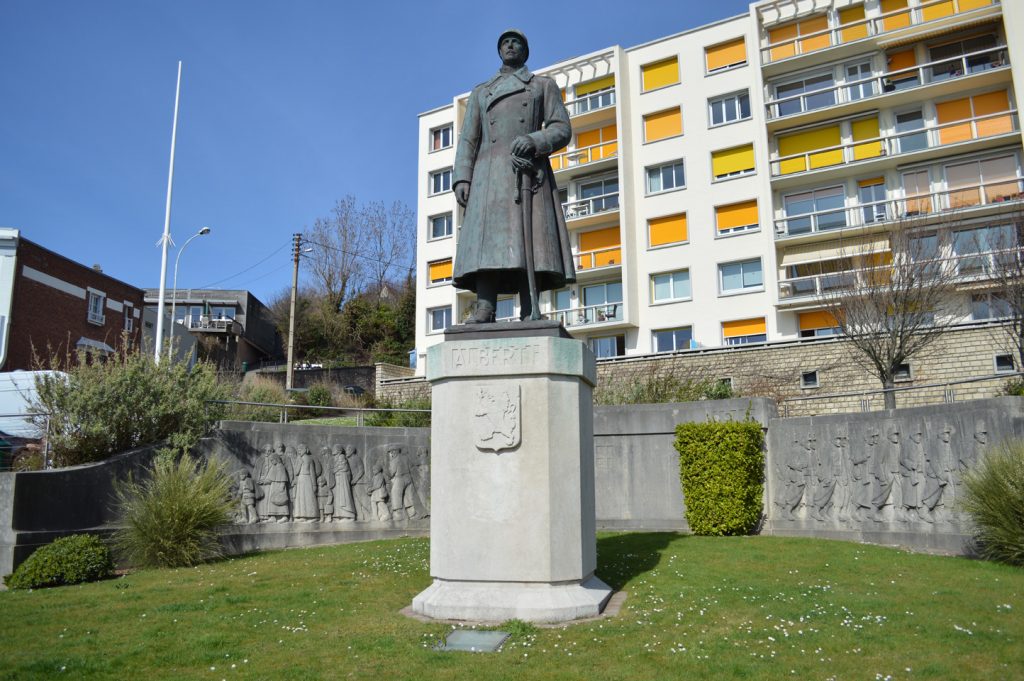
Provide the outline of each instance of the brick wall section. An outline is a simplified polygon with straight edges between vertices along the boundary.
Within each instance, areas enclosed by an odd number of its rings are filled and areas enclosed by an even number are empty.
[[[668,373],[697,380],[715,380],[729,376],[737,393],[747,396],[764,396],[780,401],[780,415],[800,416],[860,411],[865,399],[870,410],[884,409],[881,393],[863,397],[825,398],[829,394],[879,390],[879,381],[859,364],[850,343],[839,337],[768,344],[749,348],[720,348],[598,361],[598,389]],[[897,386],[910,387],[994,374],[993,356],[1010,351],[1004,326],[982,324],[953,327],[923,353],[910,361],[912,380]],[[422,377],[413,379],[378,379],[377,395],[396,403],[429,396],[429,384]],[[952,386],[956,402],[1000,396],[1007,381],[1006,377]],[[897,393],[897,407],[908,407],[943,403],[944,387],[909,390]],[[800,389],[801,372],[818,371],[819,388]],[[824,398],[805,401],[786,401],[791,398],[817,396]]]
[[[106,294],[108,301],[131,302],[140,313],[145,305],[142,290],[53,252],[23,238],[18,243],[7,356],[2,371],[28,370],[33,368],[33,347],[42,360],[54,354],[62,358],[83,337],[118,348],[122,345],[124,314],[104,307],[104,323],[99,325],[88,322],[88,296],[81,298],[24,276],[24,267],[29,267],[83,289],[94,288]],[[134,319],[133,330],[128,336],[129,341],[137,346],[141,340],[142,317]]]

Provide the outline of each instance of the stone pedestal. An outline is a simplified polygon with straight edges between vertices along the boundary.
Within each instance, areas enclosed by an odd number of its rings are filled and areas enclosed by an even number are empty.
[[[428,350],[427,377],[432,384],[432,447],[431,586],[414,598],[413,611],[434,618],[500,622],[512,618],[538,622],[565,621],[599,614],[612,590],[594,575],[596,563],[592,389],[596,379],[595,357],[582,342],[561,336],[491,337],[475,334],[473,339],[447,341]]]

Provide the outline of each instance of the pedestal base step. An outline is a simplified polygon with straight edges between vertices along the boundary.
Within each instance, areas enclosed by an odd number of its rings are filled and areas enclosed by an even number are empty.
[[[435,580],[433,584],[414,598],[412,608],[415,613],[436,619],[499,622],[514,619],[538,623],[565,622],[599,615],[612,594],[612,589],[594,575],[580,583],[559,584],[455,581]]]

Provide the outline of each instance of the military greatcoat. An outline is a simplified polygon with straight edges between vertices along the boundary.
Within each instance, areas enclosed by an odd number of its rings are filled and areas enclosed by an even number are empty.
[[[551,78],[534,75],[524,66],[512,72],[501,73],[473,90],[469,98],[454,167],[453,186],[463,182],[470,183],[469,198],[458,239],[453,278],[455,287],[476,291],[476,277],[482,270],[500,273],[498,285],[500,293],[517,293],[526,268],[522,205],[516,202],[517,178],[512,162],[511,143],[520,135],[528,135],[537,146],[532,181],[526,175],[522,183],[537,188],[532,200],[532,226],[534,261],[538,290],[557,289],[576,280],[568,235],[548,155],[568,144],[572,133],[568,115],[558,87]]]

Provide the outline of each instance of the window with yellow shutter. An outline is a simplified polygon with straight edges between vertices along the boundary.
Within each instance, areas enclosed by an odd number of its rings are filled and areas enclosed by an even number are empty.
[[[579,234],[579,254],[577,258],[577,268],[583,270],[621,264],[621,242],[619,225],[613,227],[586,232]]]
[[[766,323],[764,317],[722,322],[723,340],[729,345],[739,345],[766,341]]]
[[[716,227],[718,234],[731,234],[759,229],[758,207],[757,200],[755,199],[715,207]]]
[[[674,108],[649,114],[643,116],[644,132],[644,141],[649,143],[655,141],[681,135],[683,131],[682,126],[681,110],[678,106]]]
[[[944,145],[987,136],[1007,133],[1014,131],[1011,115],[999,115],[1010,110],[1008,94],[1006,90],[1002,90],[949,101],[937,103],[936,108],[940,142]]]
[[[826,48],[831,45],[828,17],[823,14],[808,17],[786,25],[772,28],[768,30],[769,54],[769,61],[774,61]]]
[[[452,259],[448,258],[443,260],[435,261],[428,264],[428,277],[429,285],[437,285],[451,281],[453,277],[453,266]]]
[[[745,39],[741,37],[736,39],[705,48],[706,69],[709,74],[718,71],[746,64],[746,54]]]
[[[816,311],[799,313],[799,328],[801,337],[813,337],[837,335],[840,331],[840,325],[833,313],[827,310],[820,310]]]
[[[673,57],[641,66],[641,91],[646,92],[679,83],[678,57]]]
[[[755,171],[753,144],[747,144],[739,146],[712,152],[712,170],[714,179],[719,180],[751,174]]]
[[[672,215],[655,218],[648,220],[649,244],[651,248],[673,244],[685,243],[688,239],[688,229],[686,212]]]
[[[779,138],[778,145],[780,160],[778,174],[782,175],[806,171],[843,163],[843,149],[837,147],[842,143],[839,124],[822,128],[818,128]]]

